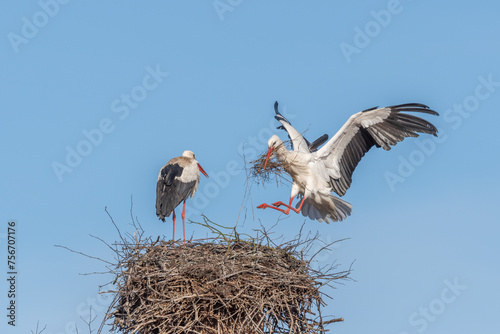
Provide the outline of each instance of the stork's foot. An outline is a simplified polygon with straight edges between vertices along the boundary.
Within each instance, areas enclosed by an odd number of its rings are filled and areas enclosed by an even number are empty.
[[[289,209],[286,210],[286,211],[275,206],[270,205],[265,203],[262,204],[258,206],[257,207],[257,208],[262,209],[271,208],[279,211],[283,213],[287,214],[289,213]]]
[[[262,209],[270,208],[275,209],[282,211],[282,210],[273,205],[270,205],[266,203],[264,203],[258,206],[257,207],[257,208]]]
[[[302,208],[296,208],[292,207],[288,204],[283,203],[285,202],[279,201],[272,204],[276,207],[283,206],[285,206],[287,208],[286,213],[289,214],[287,213],[291,210],[297,213],[300,213],[300,209]]]
[[[292,197],[289,204],[285,204],[284,202],[280,201],[273,203],[273,206],[266,204],[265,203],[258,206],[257,208],[265,209],[266,208],[271,208],[279,211],[283,213],[288,215],[290,211],[291,210],[292,210],[297,213],[300,213],[301,210],[305,199],[305,197],[303,197],[298,208],[294,208],[291,206],[293,201],[293,197]],[[279,208],[279,206],[284,206],[288,209],[284,210]]]

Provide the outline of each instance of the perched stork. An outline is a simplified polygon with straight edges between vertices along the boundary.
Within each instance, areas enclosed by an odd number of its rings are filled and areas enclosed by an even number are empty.
[[[187,150],[182,153],[182,156],[171,159],[159,172],[157,183],[156,198],[156,213],[160,220],[165,221],[165,217],[169,217],[173,212],[173,239],[175,242],[175,219],[176,221],[175,208],[184,201],[182,213],[184,244],[185,242],[185,204],[186,200],[189,196],[193,197],[197,189],[200,178],[200,170],[208,179],[208,175],[195,158],[195,154],[191,151]]]
[[[262,209],[271,208],[287,214],[292,210],[314,220],[329,222],[334,221],[341,221],[351,214],[352,208],[351,204],[331,194],[333,191],[342,197],[351,185],[354,170],[361,159],[372,146],[381,147],[388,150],[406,137],[418,137],[418,133],[425,133],[437,136],[437,129],[429,122],[419,117],[402,112],[416,112],[437,115],[439,114],[425,105],[416,103],[403,104],[382,108],[375,107],[352,115],[339,131],[322,147],[312,152],[309,145],[303,137],[278,111],[275,103],[276,117],[287,131],[293,143],[293,151],[287,150],[278,136],[274,134],[268,141],[268,151],[264,168],[272,153],[275,152],[277,159],[284,164],[285,171],[292,177],[293,181],[289,205],[280,201],[271,205],[263,203],[257,207]],[[293,209],[292,205],[293,199],[297,196],[302,199]],[[283,205],[287,210],[278,207]]]

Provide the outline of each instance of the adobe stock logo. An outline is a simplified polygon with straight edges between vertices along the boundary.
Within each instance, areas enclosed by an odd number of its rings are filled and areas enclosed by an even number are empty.
[[[21,17],[22,24],[20,34],[10,32],[6,35],[16,55],[20,51],[19,47],[24,44],[28,44],[30,40],[37,36],[40,29],[46,26],[50,20],[56,16],[59,12],[60,6],[69,3],[71,0],[39,0],[37,3],[41,10],[36,12],[29,18],[25,16]]]
[[[398,158],[400,163],[394,171],[387,170],[384,174],[385,179],[388,186],[393,193],[396,189],[396,185],[402,183],[411,176],[412,176],[418,167],[424,164],[428,157],[432,156],[436,152],[437,146],[449,140],[448,129],[438,128],[438,137],[428,137],[424,139],[420,139],[413,140],[417,147],[413,150],[405,157],[401,155]],[[455,103],[452,108],[447,109],[442,114],[442,118],[446,124],[450,126],[452,130],[458,130],[462,125],[464,120],[468,119],[480,108],[481,104],[492,96],[500,86],[500,81],[494,81],[492,73],[485,76],[480,76],[477,78],[478,82],[472,94],[464,97],[461,103]]]
[[[352,44],[345,42],[340,43],[340,49],[344,57],[348,63],[351,63],[353,54],[360,54],[362,50],[369,46],[373,39],[377,37],[381,33],[382,29],[387,27],[391,22],[393,17],[403,11],[403,6],[399,0],[389,0],[386,6],[386,9],[374,10],[370,10],[370,16],[374,19],[369,21],[361,29],[357,24],[353,29],[355,33],[352,42]]]
[[[237,176],[243,173],[246,168],[242,159],[233,159],[226,162],[224,170],[214,171],[207,171],[211,178],[206,182],[201,182],[198,191],[191,202],[186,203],[186,216],[188,219],[193,216],[200,216],[204,208],[208,207],[210,201],[217,197],[223,190],[229,186],[232,180]],[[262,128],[254,135],[249,136],[237,145],[236,150],[241,157],[245,157],[245,161],[251,161],[257,158],[262,151],[267,149],[267,143],[270,137],[276,133],[276,128],[275,119],[271,118],[267,126]],[[280,112],[288,119],[292,120],[297,116],[289,112],[285,105]]]
[[[213,0],[212,4],[220,20],[222,21],[224,20],[224,16],[226,12],[231,12],[243,2],[243,0]]]
[[[85,157],[89,156],[95,148],[101,145],[106,137],[108,135],[114,131],[118,123],[111,118],[105,117],[98,122],[97,126],[89,130],[84,128],[81,132],[84,138],[79,141],[74,146],[66,145],[66,156],[64,160],[51,162],[51,166],[60,183],[63,181],[65,174],[70,173],[82,163]],[[150,92],[158,88],[168,75],[168,73],[161,70],[160,65],[156,65],[156,67],[146,66],[146,73],[143,77],[141,84],[135,86],[130,89],[129,93],[122,93],[119,98],[112,100],[110,106],[110,110],[118,116],[119,121],[123,121],[130,116],[131,111],[139,107],[140,103],[148,97]]]
[[[459,283],[458,278],[454,278],[452,282],[446,278],[443,282],[445,286],[440,292],[439,297],[430,300],[427,305],[419,307],[417,311],[413,312],[408,319],[410,326],[415,327],[418,333],[422,333],[428,328],[430,324],[436,321],[448,308],[452,304],[456,301],[458,297],[462,295],[462,292],[466,290],[467,286]],[[407,331],[403,331],[398,334],[411,334]]]
[[[83,300],[79,304],[75,306],[75,312],[74,319],[68,320],[65,324],[61,324],[62,328],[58,330],[54,329],[58,332],[43,331],[43,334],[69,334],[84,333],[84,331],[79,331],[80,325],[84,322],[89,321],[90,317],[98,319],[104,318],[105,315],[109,306],[113,300],[113,294],[109,293],[98,293],[94,296],[88,297]]]

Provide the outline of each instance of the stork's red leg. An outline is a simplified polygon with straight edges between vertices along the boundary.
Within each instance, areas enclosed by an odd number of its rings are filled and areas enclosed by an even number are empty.
[[[257,207],[257,208],[262,209],[271,208],[286,214],[287,214],[289,213],[284,210],[279,208],[265,203],[262,204],[258,206]]]
[[[271,205],[278,207],[282,205],[288,208],[289,206],[290,208],[293,201],[293,197],[291,197],[290,202],[288,205],[281,201],[276,202]]]
[[[273,203],[274,206],[278,206],[277,207],[282,205],[296,212],[297,213],[299,213],[303,205],[305,198],[303,198],[300,204],[299,208],[294,208],[291,206],[293,199],[293,197],[292,197],[289,204],[288,205],[281,201]]]
[[[173,210],[173,237],[172,239],[175,243],[175,221],[176,219],[175,210]]]
[[[305,198],[304,196],[298,208],[295,208],[291,207],[291,201],[290,204],[288,207],[288,209],[290,209],[296,212],[296,213],[300,213],[302,207],[305,200]]]
[[[293,201],[293,197],[291,197],[289,205],[287,205],[284,203],[280,201],[273,204],[274,206],[266,204],[265,203],[258,206],[257,208],[265,209],[266,208],[271,208],[279,211],[285,214],[289,214],[290,209],[297,213],[299,213],[303,205],[305,198],[304,196],[300,204],[299,208],[296,209],[291,207],[291,205]],[[277,207],[281,205],[282,205],[288,208],[285,210],[279,208]]]
[[[282,212],[286,214],[288,214],[289,210],[286,211],[282,209],[278,208],[281,205],[283,205],[287,207],[288,209],[291,205],[293,200],[293,197],[291,197],[289,205],[287,205],[281,201],[273,203],[273,205],[270,205],[265,203],[258,206],[257,208],[265,209],[266,208],[271,208]]]
[[[184,200],[182,213],[181,216],[182,214],[183,226],[183,232],[184,246],[185,244],[185,205],[186,201]]]

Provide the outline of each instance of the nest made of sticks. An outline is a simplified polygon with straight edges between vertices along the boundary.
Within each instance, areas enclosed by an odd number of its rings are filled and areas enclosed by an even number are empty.
[[[279,183],[280,181],[287,180],[286,175],[287,175],[285,169],[286,163],[278,160],[276,154],[276,149],[272,152],[265,168],[264,167],[267,156],[268,150],[262,152],[256,160],[250,161],[249,176],[251,178],[258,183],[264,184],[273,181]],[[289,140],[281,144],[290,149],[291,144]]]
[[[121,253],[123,257],[119,263],[120,272],[115,280],[118,287],[113,310],[107,318],[112,320],[113,330],[123,333],[246,333],[325,333],[324,325],[343,319],[324,320],[320,310],[325,304],[319,288],[335,280],[347,278],[350,271],[333,272],[336,267],[332,265],[328,270],[316,271],[311,268],[310,263],[298,248],[304,241],[289,242],[280,246],[265,244],[266,238],[242,241],[236,233],[234,238],[219,237],[211,241],[191,241],[179,246],[169,241],[160,240],[144,242],[126,243]]]

